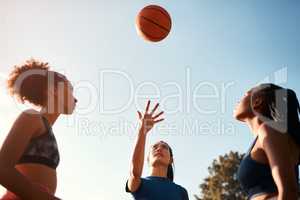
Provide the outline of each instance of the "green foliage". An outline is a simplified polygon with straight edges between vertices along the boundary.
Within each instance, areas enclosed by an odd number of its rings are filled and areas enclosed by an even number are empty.
[[[219,156],[219,158],[214,160],[212,164],[208,169],[210,175],[204,179],[204,183],[200,184],[201,195],[199,196],[195,195],[196,200],[247,200],[246,195],[242,191],[239,183],[237,179],[237,172],[241,161],[244,154],[240,154],[237,152],[231,152],[223,156]]]

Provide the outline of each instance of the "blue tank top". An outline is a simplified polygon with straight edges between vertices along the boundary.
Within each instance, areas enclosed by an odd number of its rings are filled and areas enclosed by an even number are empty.
[[[141,178],[141,183],[137,191],[133,192],[130,192],[128,188],[127,183],[126,186],[126,191],[131,193],[135,200],[188,200],[188,194],[186,190],[186,189],[179,185],[178,185],[166,178],[160,177],[150,176],[145,178]]]
[[[268,164],[264,164],[256,161],[251,158],[251,151],[253,148],[258,138],[259,137],[256,137],[253,143],[248,151],[245,155],[240,164],[240,166],[238,170],[237,176],[243,190],[247,195],[249,200],[250,199],[261,194],[267,194],[276,193],[277,191],[277,187],[274,180],[272,175],[270,166]],[[295,166],[295,170],[297,177],[297,183],[298,181],[298,166]]]

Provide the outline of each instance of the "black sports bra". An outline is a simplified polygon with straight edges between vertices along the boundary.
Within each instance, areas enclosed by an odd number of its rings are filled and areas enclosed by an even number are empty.
[[[271,169],[269,165],[270,164],[264,164],[252,159],[251,156],[251,151],[253,148],[258,138],[259,137],[256,137],[253,143],[241,162],[240,165],[237,175],[242,188],[247,195],[249,200],[250,199],[261,194],[272,193],[276,193],[278,190],[272,175]],[[298,167],[296,164],[295,169],[295,170],[297,181],[298,184]]]
[[[60,159],[57,143],[51,127],[49,123],[46,118],[42,116],[41,118],[46,128],[46,132],[41,135],[32,138],[29,143],[23,154],[19,160],[17,164],[31,163],[35,163],[45,165],[53,169],[56,169],[59,163]]]

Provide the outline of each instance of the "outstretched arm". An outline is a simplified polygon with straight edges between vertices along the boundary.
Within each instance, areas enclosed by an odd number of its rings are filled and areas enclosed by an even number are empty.
[[[134,192],[139,188],[141,181],[141,177],[143,169],[144,162],[145,146],[147,133],[152,129],[155,124],[165,119],[159,119],[159,117],[164,113],[162,112],[161,112],[155,115],[154,114],[157,109],[159,105],[157,103],[151,112],[149,112],[150,102],[148,100],[144,115],[138,111],[139,118],[140,122],[140,126],[136,140],[132,157],[131,162],[130,171],[130,175],[128,181],[128,188],[130,192]]]

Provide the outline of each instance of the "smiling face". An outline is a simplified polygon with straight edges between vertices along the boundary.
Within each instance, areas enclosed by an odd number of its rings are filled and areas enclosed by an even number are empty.
[[[173,161],[173,157],[171,151],[171,150],[168,144],[162,141],[158,142],[152,146],[148,157],[148,161],[150,165],[151,166],[155,167],[156,166],[162,165],[166,167],[167,168]]]

